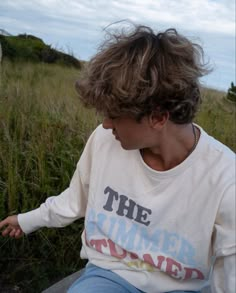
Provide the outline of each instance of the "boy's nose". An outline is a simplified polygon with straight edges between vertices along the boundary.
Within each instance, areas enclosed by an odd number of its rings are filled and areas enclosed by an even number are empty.
[[[102,124],[104,129],[113,129],[114,127],[113,128],[113,123],[112,119],[106,117],[106,118],[103,119],[103,123]]]

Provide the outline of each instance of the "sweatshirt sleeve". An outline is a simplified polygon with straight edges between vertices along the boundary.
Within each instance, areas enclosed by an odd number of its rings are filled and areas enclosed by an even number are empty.
[[[85,216],[86,209],[88,197],[89,181],[92,163],[92,154],[94,147],[94,132],[90,137],[82,154],[69,186],[69,187],[58,196],[54,196],[47,198],[45,202],[40,205],[40,207],[31,211],[24,213],[18,215],[18,221],[20,226],[25,234],[28,234],[42,227],[63,227],[71,223],[80,218]]]
[[[214,238],[213,249],[216,260],[215,261],[213,268],[212,280],[211,289],[213,293],[221,293],[225,292],[230,293],[235,293],[236,283],[236,273],[235,269],[236,253],[236,230],[235,223],[236,225],[235,206],[235,185],[231,185],[226,191],[222,200],[218,211],[215,225]]]

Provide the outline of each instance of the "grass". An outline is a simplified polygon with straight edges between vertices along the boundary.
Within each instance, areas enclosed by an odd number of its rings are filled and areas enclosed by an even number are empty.
[[[81,105],[73,86],[80,74],[78,70],[57,65],[22,63],[14,63],[4,60],[0,68],[0,220],[10,214],[24,212],[37,207],[49,196],[58,194],[67,187],[76,165],[89,135],[99,122],[93,111],[85,110]],[[4,289],[13,284],[18,288],[18,292],[40,292],[56,281],[84,266],[85,262],[80,260],[79,254],[81,242],[80,237],[83,226],[83,221],[78,221],[68,227],[60,229],[42,229],[24,238],[17,240],[0,237],[0,287]],[[231,103],[224,99],[225,93],[204,89],[203,94],[203,101],[201,109],[196,118],[196,122],[200,124],[206,131],[236,151],[235,104]]]
[[[206,132],[214,137],[223,143],[236,152],[236,103],[230,101],[226,99],[226,93],[216,90],[202,89],[202,97],[203,101],[198,114],[195,120],[198,124],[202,126]]]
[[[77,70],[56,65],[21,63],[12,63],[5,60],[1,67],[0,88],[0,219],[8,215],[26,211],[36,207],[49,196],[58,194],[67,187],[88,136],[98,123],[97,118],[93,111],[87,111],[81,106],[74,88],[74,83],[81,73]],[[84,264],[79,258],[80,236],[83,222],[79,222],[67,228],[54,230],[43,229],[29,236],[17,241],[0,238],[0,288],[9,283],[22,288],[23,292],[32,292],[32,288],[38,293],[53,281],[79,268]]]

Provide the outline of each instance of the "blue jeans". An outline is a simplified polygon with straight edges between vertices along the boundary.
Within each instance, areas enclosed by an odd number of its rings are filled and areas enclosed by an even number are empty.
[[[80,278],[75,281],[67,291],[69,293],[112,293],[145,293],[138,289],[121,277],[113,272],[112,271],[103,269],[92,264],[88,264],[84,272],[80,277]],[[178,293],[193,292],[195,291],[172,291],[168,293]],[[199,291],[194,293],[200,293]]]

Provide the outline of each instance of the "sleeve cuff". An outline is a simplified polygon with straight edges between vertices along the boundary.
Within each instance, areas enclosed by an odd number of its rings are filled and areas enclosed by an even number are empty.
[[[20,214],[18,214],[17,219],[18,217],[18,222],[21,228],[25,234],[28,234],[33,232],[44,226],[45,226],[42,219],[41,218],[40,208],[36,208],[38,209],[32,210],[32,211]]]

